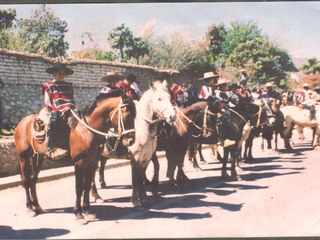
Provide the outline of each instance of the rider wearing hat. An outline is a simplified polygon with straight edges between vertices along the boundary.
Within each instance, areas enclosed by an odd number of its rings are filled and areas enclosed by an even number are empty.
[[[69,114],[69,109],[75,109],[74,93],[72,83],[68,83],[64,81],[66,75],[71,75],[74,73],[72,69],[68,68],[66,65],[59,62],[57,62],[51,67],[47,69],[46,68],[46,72],[54,75],[54,79],[50,82],[44,83],[42,85],[42,93],[44,97],[44,101],[50,114],[50,118],[48,128],[48,132],[47,157],[48,157],[54,160],[58,160],[68,155],[68,150],[63,148],[67,148],[63,144],[61,140],[67,139],[63,134],[69,133],[69,128],[67,127],[66,120]]]
[[[303,90],[300,91],[298,95],[298,99],[296,100],[296,104],[306,108],[310,110],[310,119],[311,123],[317,123],[317,121],[315,119],[315,102],[314,98],[313,91],[310,90],[310,86],[308,83],[304,83],[303,86]]]
[[[122,75],[124,75],[124,77],[123,81],[118,83],[116,86],[121,89],[125,92],[126,92],[128,96],[135,100],[139,100],[140,98],[133,88],[131,87],[132,83],[136,82],[136,77],[133,73],[129,72],[126,72]]]
[[[216,97],[219,99],[223,106],[222,106],[221,110],[218,114],[217,122],[216,122],[218,133],[218,139],[220,144],[224,147],[226,147],[231,146],[235,144],[235,141],[228,139],[227,136],[231,134],[228,130],[227,125],[227,119],[228,117],[225,110],[228,109],[229,95],[227,91],[228,91],[228,83],[231,81],[224,79],[219,79],[216,84],[213,85],[218,87],[218,88],[215,92]]]
[[[200,88],[199,98],[202,99],[206,99],[210,96],[213,96],[214,94],[214,92],[213,85],[218,82],[217,81],[219,77],[219,75],[218,74],[214,74],[214,72],[206,72],[205,74],[204,72],[204,77],[198,79],[204,81],[204,83],[201,89]]]
[[[263,94],[259,97],[262,98],[275,99],[278,106],[281,102],[282,98],[280,93],[274,90],[273,91],[274,84],[272,82],[268,82],[266,85],[265,83],[266,93]]]

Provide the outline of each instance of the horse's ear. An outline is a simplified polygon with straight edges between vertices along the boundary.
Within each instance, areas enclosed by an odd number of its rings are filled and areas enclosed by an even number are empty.
[[[154,90],[155,90],[155,87],[153,82],[151,80],[149,83],[149,87]]]

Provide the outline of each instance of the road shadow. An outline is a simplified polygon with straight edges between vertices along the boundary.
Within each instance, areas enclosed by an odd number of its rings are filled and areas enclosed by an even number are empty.
[[[0,238],[3,239],[46,239],[52,237],[56,237],[68,234],[71,231],[64,229],[53,229],[47,228],[33,229],[29,229],[15,230],[11,228],[13,227],[0,225]]]

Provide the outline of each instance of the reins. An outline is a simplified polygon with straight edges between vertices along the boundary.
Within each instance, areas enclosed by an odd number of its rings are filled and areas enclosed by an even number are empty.
[[[191,124],[197,128],[201,132],[197,135],[191,134],[191,136],[196,138],[200,137],[204,134],[205,130],[210,130],[208,131],[214,132],[214,130],[207,127],[207,117],[205,117],[209,114],[215,116],[215,114],[209,111],[207,105],[206,107],[204,115],[203,126],[202,128],[200,127],[193,121],[184,114],[178,107],[174,106],[175,110],[185,119]],[[181,125],[186,132],[189,132],[185,125],[182,123]],[[179,115],[178,116],[179,118]]]
[[[112,137],[118,137],[118,138],[125,134],[132,133],[130,132],[135,132],[135,129],[125,130],[124,125],[122,111],[119,110],[129,104],[122,104],[122,98],[118,107],[114,112],[111,117],[110,119],[111,121],[117,111],[119,112],[118,119],[118,123],[119,129],[118,134],[113,132],[110,129],[107,133],[103,132],[102,132],[91,127],[74,112],[73,109],[70,109],[71,112],[76,119],[83,124],[86,128],[95,133],[99,135],[104,136],[107,138]]]

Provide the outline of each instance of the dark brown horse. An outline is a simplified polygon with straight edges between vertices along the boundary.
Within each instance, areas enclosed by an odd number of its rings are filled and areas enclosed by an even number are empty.
[[[70,133],[68,138],[70,158],[67,160],[75,166],[76,198],[74,209],[77,221],[81,224],[87,224],[86,219],[93,219],[95,216],[90,209],[89,196],[90,188],[97,165],[108,130],[112,127],[117,127],[120,122],[122,126],[121,130],[128,129],[132,129],[134,125],[135,110],[135,106],[131,98],[125,95],[121,96],[97,100],[89,112],[81,119],[79,118],[75,119],[76,113],[68,118],[70,129]],[[32,126],[37,115],[33,114],[26,117],[19,123],[15,131],[15,144],[21,171],[22,183],[26,193],[26,204],[28,212],[32,217],[44,212],[39,204],[36,191],[36,185],[39,173],[46,154],[47,150],[47,140],[38,142],[32,133]],[[83,194],[83,204],[81,208],[81,198]],[[134,134],[130,137],[134,138]],[[119,121],[120,117],[123,120]]]

